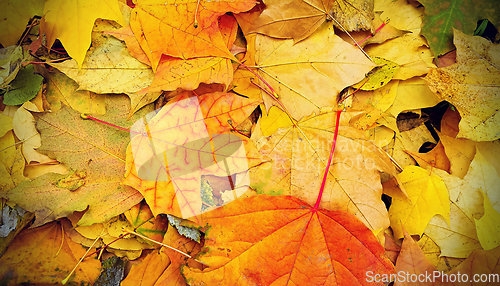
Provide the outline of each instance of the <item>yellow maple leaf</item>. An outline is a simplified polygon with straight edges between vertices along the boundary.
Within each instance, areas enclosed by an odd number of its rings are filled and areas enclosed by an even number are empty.
[[[403,238],[402,225],[412,235],[416,234],[420,236],[432,217],[438,214],[442,215],[449,224],[449,219],[450,209],[448,191],[442,179],[438,176],[434,174],[429,174],[429,171],[416,166],[408,166],[398,175],[408,195],[408,199],[400,193],[395,192],[390,194],[393,200],[389,212],[392,227],[396,238]]]
[[[46,32],[47,47],[52,47],[56,39],[59,39],[70,56],[75,59],[81,68],[86,53],[91,43],[91,34],[94,23],[97,18],[113,20],[124,26],[125,22],[119,8],[118,0],[94,0],[76,1],[54,0],[47,0],[45,4],[44,13],[45,17],[41,20],[41,29]]]
[[[130,26],[140,44],[147,55],[154,71],[156,71],[162,54],[185,59],[209,56],[216,56],[234,59],[222,37],[219,32],[217,18],[227,12],[237,13],[250,10],[256,3],[252,0],[238,0],[208,1],[186,0],[179,1],[147,0],[142,0],[137,2],[132,12]]]
[[[280,128],[290,127],[294,124],[289,117],[282,111],[278,107],[272,106],[268,113],[262,115],[262,119],[260,121],[260,125],[263,136],[270,136],[276,132]]]
[[[394,39],[389,40],[379,45],[372,45],[365,48],[365,51],[372,57],[380,57],[399,65],[400,67],[392,78],[395,79],[405,80],[417,76],[425,75],[431,67],[436,67],[432,62],[432,54],[429,48],[425,46],[426,42],[422,36],[409,33]]]
[[[394,27],[401,30],[409,31],[416,34],[420,33],[422,22],[422,17],[424,13],[424,7],[415,7],[409,3],[405,0],[383,0],[381,1],[375,1],[374,6],[374,11],[381,12],[380,16],[381,20],[391,24]]]
[[[450,211],[450,223],[445,222],[441,217],[437,216],[431,219],[424,232],[441,247],[441,256],[447,256],[463,258],[469,256],[472,251],[482,247],[476,228],[474,221],[482,217],[485,212],[483,207],[484,201],[480,193],[480,189],[486,194],[491,202],[493,208],[498,212],[500,200],[498,196],[497,187],[500,183],[500,178],[495,169],[484,157],[478,150],[470,166],[467,173],[463,179],[448,174],[444,171],[436,169],[432,171],[441,177],[449,191],[450,202],[451,206]]]
[[[482,192],[484,200],[484,209],[485,213],[481,219],[476,219],[475,221],[477,234],[480,242],[483,249],[488,250],[495,248],[500,245],[500,224],[498,223],[500,220],[500,213],[494,209],[491,202],[487,195]]]
[[[2,8],[0,11],[0,25],[3,29],[0,29],[0,43],[5,47],[16,44],[19,40],[28,23],[29,19],[35,15],[42,15],[43,6],[45,1],[41,0],[5,0],[0,3]]]

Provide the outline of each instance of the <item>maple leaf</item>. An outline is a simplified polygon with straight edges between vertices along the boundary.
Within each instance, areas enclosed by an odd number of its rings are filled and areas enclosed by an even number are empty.
[[[256,32],[277,38],[292,38],[296,42],[300,41],[308,37],[326,21],[329,12],[335,2],[334,0],[327,0],[305,1],[302,0],[292,1],[268,0],[264,1],[266,8],[253,23],[249,32]]]
[[[223,84],[227,90],[233,78],[233,67],[230,59],[218,57],[203,57],[191,59],[183,59],[164,56],[160,61],[153,81],[150,86],[141,92],[170,91],[180,88],[186,90],[192,90],[197,89],[200,83],[219,83]],[[235,41],[238,26],[234,17],[227,15],[222,15],[219,20],[219,27],[221,35],[229,50]]]
[[[397,239],[403,237],[402,227],[408,229],[410,234],[416,234],[421,236],[430,220],[434,215],[439,214],[449,223],[449,217],[450,209],[448,192],[444,183],[440,177],[426,170],[416,166],[408,166],[398,175],[408,195],[407,197],[398,192],[387,193],[387,189],[384,191],[393,198],[389,213],[391,221],[391,226]]]
[[[357,0],[347,1],[341,0],[343,1],[335,1],[332,8],[329,13],[334,20],[334,24],[337,28],[343,30],[341,31],[353,32],[365,30],[366,31],[373,31],[372,21],[374,17],[374,1],[368,0]]]
[[[392,114],[395,118],[403,111],[423,108],[432,107],[438,104],[440,100],[429,88],[423,79],[419,77],[416,77],[408,80],[400,81],[397,88],[398,88],[396,97],[392,106],[387,109],[386,112]]]
[[[476,250],[469,255],[461,264],[454,269],[449,272],[450,276],[452,275],[457,276],[464,273],[468,274],[468,277],[472,277],[476,274],[487,275],[492,280],[487,281],[488,285],[494,285],[500,281],[499,277],[500,269],[500,246],[490,250],[484,250],[480,249]]]
[[[382,274],[390,274],[393,270],[392,263],[383,255],[384,250],[370,230],[354,216],[341,211],[331,211],[314,209],[306,203],[294,197],[258,195],[253,197],[235,201],[213,211],[202,214],[199,219],[203,224],[209,227],[205,237],[205,248],[199,258],[210,267],[202,270],[184,267],[182,271],[190,285],[215,285],[223,282],[232,285],[270,285],[276,283],[282,285],[369,285],[366,278],[367,271]],[[258,225],[257,231],[248,232],[247,229],[254,229]]]
[[[486,282],[498,282],[498,274],[500,270],[499,266],[500,254],[500,247],[488,251],[484,250],[476,250],[456,268],[448,272],[439,271],[429,262],[420,248],[410,235],[406,232],[400,254],[396,263],[395,272],[403,274],[403,276],[398,276],[399,280],[394,285],[434,285],[439,286],[462,285],[465,283],[470,283],[474,285],[472,282],[475,275],[481,275],[481,277],[491,277]],[[407,281],[407,279],[412,277],[418,278]],[[419,281],[415,284],[410,281],[417,280]],[[470,281],[464,280],[466,276]],[[462,277],[457,280],[456,277]],[[493,285],[492,283],[486,285]]]
[[[82,120],[79,114],[67,107],[65,107],[55,113],[49,113],[37,115],[37,126],[42,135],[42,145],[38,150],[48,154],[52,157],[65,164],[76,172],[68,175],[48,174],[29,182],[24,182],[12,190],[2,192],[2,196],[9,198],[26,209],[37,213],[37,219],[34,226],[62,217],[66,216],[74,211],[83,211],[90,205],[89,210],[79,223],[83,225],[104,221],[123,212],[139,202],[142,198],[140,194],[131,188],[120,186],[125,165],[125,152],[129,137],[129,132],[116,131],[98,123]],[[102,118],[124,126],[131,125],[132,121],[127,119],[130,108],[127,97],[122,96],[115,96],[107,99],[108,113]],[[73,180],[76,185],[65,184]]]
[[[397,96],[398,92],[399,81],[390,81],[387,85],[372,91],[364,91],[360,90],[353,95],[355,99],[350,107],[354,110],[362,111],[362,114],[360,114],[351,119],[351,124],[355,127],[361,130],[366,130],[374,127],[374,124],[381,118],[388,116],[385,111],[392,106]]]
[[[450,0],[438,2],[426,0],[421,1],[425,8],[425,14],[423,18],[422,34],[427,38],[431,49],[436,57],[445,53],[453,49],[452,38],[454,33],[452,29],[457,29],[466,34],[473,34],[477,21],[484,19],[489,19],[496,27],[500,24],[498,2],[485,0],[480,2],[468,0],[462,1],[454,0]]]
[[[355,42],[359,47],[363,48],[371,44],[379,44],[383,43],[388,40],[393,39],[408,33],[408,31],[400,30],[394,27],[387,22],[382,21],[380,18],[380,13],[376,13],[374,17],[371,22],[371,27],[378,27],[376,30],[372,28],[372,30],[347,33],[345,32],[339,32],[338,35],[347,42]]]
[[[459,113],[456,109],[449,105],[446,111],[443,115],[441,122],[440,130],[442,134],[443,134],[450,137],[455,138],[459,131],[459,122],[461,118],[460,117]]]
[[[6,135],[7,133],[8,132],[13,129],[13,123],[12,125],[13,119],[12,117],[0,113],[0,137],[2,137]]]
[[[125,256],[132,261],[140,257],[143,250],[149,249],[160,248],[148,238],[154,241],[161,242],[168,226],[168,221],[166,217],[162,216],[155,219],[145,204],[138,205],[131,208],[132,212],[127,211],[123,214],[127,217],[126,221],[122,215],[116,216],[103,223],[97,223],[87,226],[75,226],[74,232],[70,233],[71,238],[85,246],[90,246],[93,244],[97,247],[107,246],[106,249],[110,252],[116,253],[119,256]],[[137,236],[142,236],[142,238],[138,238],[130,235],[123,237],[131,232],[127,230],[138,228],[135,232]],[[76,225],[81,217],[73,215],[69,217]],[[137,216],[141,216],[146,217],[150,216],[145,222],[140,220]],[[141,208],[138,213],[133,212],[139,208]],[[130,219],[133,220],[131,224]]]
[[[373,7],[370,7],[369,1],[351,1],[348,3],[345,1],[323,0],[306,1],[300,0],[290,1],[268,0],[264,1],[266,8],[254,22],[249,32],[254,32],[261,33],[276,38],[292,39],[296,42],[303,40],[312,34],[328,19],[334,18],[344,27],[349,31],[370,30],[373,16]]]
[[[362,55],[360,51],[334,34],[331,22],[322,26],[306,40],[295,44],[293,40],[285,40],[275,39],[258,34],[247,37],[248,45],[247,60],[249,61],[248,66],[255,64],[258,73],[277,93],[280,101],[294,119],[298,120],[304,116],[308,116],[314,112],[319,113],[320,107],[330,107],[337,103],[336,95],[344,88],[357,82],[364,78],[365,74],[375,66],[372,62]],[[275,100],[262,92],[265,105],[267,109],[277,104]]]
[[[438,133],[441,141],[443,144],[445,152],[450,162],[450,171],[449,173],[463,179],[467,173],[476,153],[476,149],[480,151],[485,159],[490,164],[500,173],[500,165],[497,159],[500,155],[500,142],[496,141],[490,142],[476,142],[462,138],[453,138],[442,133]]]
[[[474,158],[464,179],[450,175],[443,171],[435,169],[434,171],[443,179],[449,191],[450,203],[450,224],[448,225],[442,218],[437,216],[432,218],[424,232],[439,245],[443,256],[461,257],[462,258],[467,257],[473,250],[481,247],[476,231],[475,219],[480,219],[484,213],[484,200],[479,190],[482,190],[489,198],[494,208],[498,211],[499,205],[498,193],[495,186],[499,184],[500,179],[496,171],[484,158],[479,151]]]
[[[247,117],[260,102],[251,99],[247,100],[234,94],[215,93],[202,95],[199,102],[197,97],[189,97],[193,94],[185,91],[158,111],[148,116],[146,120],[137,122],[133,129],[131,142],[127,150],[127,165],[126,178],[123,183],[133,187],[141,192],[150,206],[154,214],[167,213],[186,218],[194,216],[200,212],[202,203],[200,194],[201,176],[209,174],[227,179],[234,174],[247,172],[248,168],[254,164],[250,153],[248,158],[245,150],[250,151],[253,145],[247,138],[221,132],[228,131],[232,124],[238,125],[240,121]],[[231,182],[230,186],[236,186],[235,182]],[[242,194],[236,194],[233,199]]]
[[[41,145],[41,139],[40,135],[36,129],[34,122],[34,117],[29,111],[39,112],[39,110],[32,102],[26,102],[15,112],[13,120],[13,129],[16,137],[23,141],[22,147],[22,151],[25,158],[28,163],[32,162],[32,161],[36,162],[45,163],[53,161],[51,158],[36,151]]]
[[[368,90],[374,90],[379,89],[384,86],[388,84],[393,78],[395,74],[396,74],[400,67],[399,65],[391,61],[378,57],[372,57],[372,60],[378,65],[382,65],[367,74],[366,80],[357,84],[352,86],[353,88],[367,91]]]
[[[482,248],[486,250],[490,250],[499,246],[500,246],[500,225],[497,223],[500,219],[500,213],[494,209],[487,195],[482,192],[483,197],[484,201],[484,214],[482,218],[478,220],[476,219],[475,221],[478,238],[481,244]],[[498,205],[498,201],[494,202]]]
[[[15,139],[12,131],[10,131],[0,138],[0,159],[0,190],[8,190],[13,188],[23,181],[27,179],[24,175],[25,163],[25,159],[22,153],[21,148],[17,148],[13,147],[15,144]]]
[[[421,76],[426,74],[430,68],[435,66],[432,62],[432,55],[429,48],[426,47],[426,41],[422,36],[412,33],[408,33],[394,39],[389,40],[379,45],[371,45],[365,48],[365,51],[372,57],[380,57],[393,62],[400,66],[393,78],[402,80],[409,79],[416,76]],[[405,49],[401,49],[401,46],[405,46]]]
[[[106,114],[105,105],[105,96],[100,94],[84,90],[78,90],[78,84],[67,76],[55,70],[46,77],[47,83],[47,89],[46,98],[50,105],[52,113],[58,111],[62,106],[64,104],[81,113],[100,114]]]
[[[440,271],[449,271],[459,265],[464,259],[462,258],[449,257],[445,256],[441,256],[441,250],[439,246],[429,237],[424,233],[421,238],[417,242],[417,243],[425,255],[428,260]]]
[[[70,222],[64,219],[60,221],[50,223],[38,228],[24,230],[18,234],[7,250],[0,259],[0,280],[15,284],[30,283],[34,282],[52,284],[61,282],[70,272],[80,259],[85,253],[85,249],[79,244],[72,241],[66,232],[72,228]],[[78,284],[82,283],[85,284],[94,282],[100,274],[100,263],[96,258],[87,259],[80,263],[74,275],[70,281]]]
[[[142,49],[139,43],[135,37],[131,28],[130,25],[114,30],[104,32],[113,36],[125,42],[128,50],[132,56],[146,65],[151,66],[151,64],[146,54]]]
[[[419,32],[424,8],[406,0],[377,0],[372,4],[376,19],[357,20],[372,17],[372,7],[362,11],[357,1],[306,0],[270,1],[254,6],[253,0],[217,1],[182,0],[173,2],[150,0],[127,1],[129,7],[115,1],[128,25],[118,31],[113,23],[98,19],[92,34],[92,46],[80,70],[81,61],[72,60],[71,71],[81,87],[64,75],[35,67],[45,77],[47,88],[21,107],[1,106],[0,127],[0,196],[36,212],[35,231],[56,223],[41,224],[67,215],[75,227],[62,220],[64,238],[56,237],[65,244],[67,237],[87,248],[103,231],[109,233],[99,247],[125,234],[122,226],[137,228],[138,233],[191,253],[199,251],[200,245],[180,236],[171,226],[164,238],[166,219],[161,212],[187,217],[207,227],[204,239],[197,228],[190,238],[206,244],[202,255],[204,266],[163,248],[141,256],[141,250],[156,247],[128,235],[107,248],[111,253],[144,262],[132,270],[123,284],[222,285],[282,285],[369,285],[368,273],[390,276],[395,274],[393,265],[384,255],[380,241],[400,271],[417,274],[435,270],[406,235],[402,250],[395,240],[402,230],[395,224],[389,229],[389,216],[381,193],[391,193],[393,210],[404,201],[411,201],[415,192],[406,180],[398,181],[393,163],[413,164],[430,165],[432,177],[449,188],[450,222],[434,215],[421,235],[422,229],[432,212],[424,212],[424,218],[411,215],[407,219],[421,221],[407,228],[422,236],[418,244],[439,270],[448,271],[464,261],[452,274],[476,274],[481,267],[498,274],[498,220],[500,197],[496,189],[500,172],[500,141],[476,142],[455,136],[459,131],[460,114],[471,108],[455,103],[457,111],[448,110],[441,122],[434,112],[445,106],[441,100],[421,77],[431,69],[433,56]],[[365,30],[389,21],[395,28],[385,25],[359,47],[367,45],[368,55],[388,59],[399,71],[377,77],[387,67],[366,60],[345,32],[335,37],[333,23],[322,23],[333,18],[349,30],[349,20]],[[23,274],[24,269],[47,262],[25,258],[21,263],[10,248],[0,270],[0,280],[12,279],[11,284],[55,282],[38,272]],[[496,74],[498,46],[465,39],[457,34],[455,39],[462,62],[485,61]],[[274,20],[289,13],[307,13],[314,7],[314,26],[303,26],[307,18],[275,20],[268,26],[284,25],[273,32],[292,32],[292,40],[275,39],[247,32],[262,10],[259,21],[270,15]],[[22,47],[2,49],[4,55],[15,51],[12,57],[1,60],[0,76],[6,86],[22,62]],[[429,114],[432,123],[441,123],[440,143],[419,119],[405,119],[404,111]],[[361,87],[366,76],[368,81],[361,90],[346,100],[347,112],[334,111],[340,89]],[[154,113],[151,104],[160,93],[137,94],[152,82],[151,65],[157,74],[150,90],[174,90],[159,97]],[[194,224],[168,214],[169,221],[179,230]],[[425,155],[417,153],[424,142],[437,143],[435,150]],[[52,110],[35,116],[43,138],[39,138],[29,111]],[[232,62],[249,43],[245,56],[233,75]],[[496,110],[499,97],[488,97],[480,106]],[[94,89],[99,93],[128,93],[133,108],[124,96],[96,94],[82,89]],[[150,75],[145,77],[126,69],[137,64]],[[356,42],[370,35],[369,30],[352,34]],[[100,122],[83,121],[77,114],[81,112],[99,114],[86,117]],[[96,279],[75,277],[73,282],[93,283]],[[250,185],[262,193],[297,197],[256,195]],[[471,87],[471,82],[459,79],[460,85]],[[236,17],[244,34],[237,34]],[[24,249],[18,240],[11,247]],[[478,75],[463,73],[465,80]],[[123,130],[103,125],[107,121]],[[249,13],[227,14],[249,9]],[[489,88],[496,88],[494,76]],[[63,247],[65,255],[73,250]],[[0,242],[0,252],[7,246]],[[474,251],[483,247],[491,251]]]
[[[268,138],[262,138],[258,144],[260,153],[272,159],[272,161],[251,169],[252,188],[267,194],[286,195],[292,195],[300,198],[308,203],[313,204],[320,188],[321,178],[324,174],[334,134],[336,112],[329,109],[319,114],[304,118],[295,125],[279,129]],[[331,210],[343,210],[355,215],[371,229],[388,228],[389,218],[384,204],[380,199],[382,192],[382,187],[380,183],[380,171],[394,175],[394,168],[387,155],[372,143],[368,141],[362,132],[348,125],[349,120],[354,114],[347,113],[343,115],[339,130],[333,161],[330,167],[325,187],[325,191],[320,207]]]
[[[455,41],[457,48],[457,63],[451,66],[431,70],[425,78],[431,88],[442,100],[446,100],[456,107],[461,116],[458,137],[465,138],[476,141],[492,141],[500,138],[500,115],[498,111],[500,104],[499,88],[497,84],[500,80],[500,72],[497,67],[500,63],[500,58],[493,56],[498,52],[499,46],[491,43],[486,39],[476,36],[468,36],[454,29]]]
[[[470,164],[474,158],[476,149],[472,141],[466,139],[460,138],[456,139],[443,134],[439,134],[440,140],[442,143],[446,154],[449,159],[450,163],[450,168],[449,173],[458,177],[463,178],[467,174]]]
[[[166,3],[162,0],[141,0],[136,3],[131,15],[131,27],[142,48],[146,52],[155,72],[162,54],[185,59],[197,57],[210,56],[226,57],[233,60],[235,58],[229,51],[219,32],[217,18],[227,12],[237,13],[249,10],[257,3],[253,0],[223,1],[184,0],[173,3]]]
[[[61,63],[51,63],[51,65],[59,70],[75,81],[79,84],[79,90],[86,90],[101,94],[106,93],[126,93],[131,99],[131,103],[133,108],[132,113],[155,100],[160,95],[159,93],[143,94],[135,94],[150,85],[153,81],[154,75],[149,66],[139,61],[130,55],[124,44],[119,40],[102,32],[115,30],[114,25],[108,21],[98,20],[92,33],[92,44],[82,63],[78,63],[75,58]]]
[[[81,67],[87,51],[91,44],[91,33],[94,23],[97,18],[113,20],[122,25],[126,25],[116,0],[92,0],[79,2],[75,2],[62,0],[50,0],[45,2],[44,11],[44,16],[41,22],[41,27],[46,35],[47,46],[51,47],[58,38],[64,46],[69,55],[77,62],[79,67]]]
[[[419,246],[408,233],[403,227],[404,239],[401,248],[400,253],[397,259],[395,267],[395,272],[405,274],[408,276],[413,275],[424,277],[430,273],[437,271],[435,267],[426,258],[422,250]],[[409,285],[411,281],[396,281],[395,285]],[[423,283],[424,279],[422,279],[419,282]],[[404,275],[403,278],[407,278]],[[390,283],[390,280],[386,281]],[[430,281],[425,281],[426,282],[432,282]]]
[[[424,7],[416,7],[412,5],[405,0],[384,0],[382,1],[374,1],[374,12],[380,12],[380,19],[398,29],[411,32],[417,34],[421,32],[422,17],[424,13]]]
[[[143,199],[141,203],[134,206],[125,212],[124,214],[128,221],[136,232],[153,240],[160,242],[163,240],[166,231],[168,226],[168,219],[165,217],[160,217],[162,216],[155,217],[148,206]]]

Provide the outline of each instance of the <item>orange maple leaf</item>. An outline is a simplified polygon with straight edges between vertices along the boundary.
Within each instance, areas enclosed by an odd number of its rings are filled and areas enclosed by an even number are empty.
[[[197,89],[200,83],[222,83],[227,89],[233,78],[233,67],[230,59],[221,57],[203,57],[188,59],[184,59],[167,56],[163,56],[160,61],[153,81],[149,87],[140,92],[147,92],[170,91],[178,89],[191,90]],[[238,29],[238,25],[235,18],[229,15],[222,15],[219,20],[220,31],[223,39],[229,50],[235,41]]]
[[[220,34],[217,18],[227,12],[232,12],[236,13],[250,10],[257,2],[252,0],[239,0],[235,1],[227,0],[215,1],[185,0],[169,3],[162,0],[139,0],[131,13],[131,27],[142,48],[148,56],[154,70],[156,70],[162,54],[185,59],[206,56],[216,56],[234,59],[234,57],[230,52]]]
[[[368,282],[368,271],[379,274],[389,274],[393,272],[394,267],[388,258],[384,256],[384,249],[370,230],[354,216],[342,211],[331,211],[314,208],[297,198],[290,196],[277,196],[259,195],[233,202],[215,210],[198,216],[199,220],[210,227],[206,233],[204,255],[198,258],[210,267],[202,270],[184,267],[182,271],[189,285],[346,285],[377,285]]]

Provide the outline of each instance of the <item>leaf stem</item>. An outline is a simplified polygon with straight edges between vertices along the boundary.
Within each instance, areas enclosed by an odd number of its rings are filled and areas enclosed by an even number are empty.
[[[342,112],[344,108],[344,106],[342,102],[355,93],[360,90],[360,88],[367,82],[365,82],[358,88],[353,92],[344,98],[340,100],[338,104],[340,108],[335,112],[337,112],[336,117],[336,122],[333,142],[332,147],[327,165],[325,171],[324,175],[318,196],[317,200],[312,210],[315,211],[317,210],[321,201],[322,196],[326,182],[327,177],[336,146],[336,143],[338,135],[338,131],[340,123],[340,117]]]
[[[139,134],[143,134],[142,133],[135,131],[131,130],[115,125],[98,119],[90,116],[88,116],[84,114],[80,114],[80,117],[83,119],[89,119],[105,124],[119,129],[125,131],[139,135]]]
[[[86,256],[95,244],[100,239],[101,235],[99,235],[94,241],[91,246],[87,249],[86,253],[83,255],[79,261],[75,266],[68,276],[63,280],[61,282],[64,286],[68,281],[69,279],[72,275],[79,265],[86,257]]]
[[[270,85],[269,83],[262,78],[259,74],[252,70],[252,69],[241,62],[238,62],[239,64],[252,73],[256,76],[271,90],[272,94],[276,99],[280,97],[278,95],[275,91]]]
[[[368,39],[372,37],[386,25],[386,24],[384,21],[383,24],[378,28],[377,29],[375,32],[369,35],[365,38],[359,42],[355,44],[355,45],[359,47],[359,45]]]
[[[361,51],[370,61],[374,62],[372,58],[358,45],[356,41],[344,27],[334,18],[329,15],[334,22],[341,27],[344,31],[351,39],[355,44]]]
[[[30,64],[46,64],[55,63],[57,62],[67,60],[72,58],[70,57],[64,57],[66,58],[57,59],[49,61],[42,62],[32,61],[23,62],[22,65],[24,67]]]
[[[197,3],[195,11],[194,20],[193,26],[194,28],[198,28],[198,23],[197,16],[199,8],[200,0],[198,0]]]
[[[105,249],[110,245],[128,235],[128,233],[124,234],[123,234],[114,240],[103,246],[96,249],[97,250],[87,256],[84,258],[89,257],[99,252],[101,252]],[[104,236],[106,234],[105,232]]]
[[[234,126],[233,126],[232,122],[233,123],[232,119],[228,119],[227,121],[229,125],[234,129],[230,131],[235,131],[241,135],[246,137],[248,138],[249,136],[243,133]]]
[[[199,263],[206,265],[205,263],[194,258],[190,255],[184,252],[173,247],[154,240],[149,238],[134,231],[132,231],[124,227],[123,230],[126,232],[130,234],[133,234],[151,242],[165,247],[175,251],[185,256],[194,260]]]
[[[333,157],[336,145],[338,133],[338,131],[340,123],[340,117],[343,110],[343,108],[336,110],[337,114],[336,115],[336,122],[334,136],[332,147],[324,175],[317,200],[312,210],[315,211],[317,210],[321,201],[329,170]]]

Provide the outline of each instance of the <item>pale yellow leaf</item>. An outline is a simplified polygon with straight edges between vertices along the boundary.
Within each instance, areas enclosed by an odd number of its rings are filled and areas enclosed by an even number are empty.
[[[499,203],[499,198],[498,185],[500,185],[500,180],[495,169],[483,157],[480,152],[476,152],[474,159],[470,165],[467,175],[462,179],[458,178],[438,169],[433,170],[443,179],[449,191],[451,204],[450,221],[449,226],[441,217],[434,217],[426,228],[425,233],[435,241],[441,248],[441,255],[454,257],[465,258],[475,249],[482,248],[476,232],[475,219],[480,219],[484,213],[484,201],[481,195],[480,190],[487,194],[494,208],[498,211]]]
[[[306,40],[295,44],[293,40],[280,40],[261,35],[252,35],[247,38],[249,45],[247,55],[255,64],[257,71],[266,82],[270,84],[278,95],[279,99],[293,118],[297,121],[304,116],[308,116],[314,112],[319,113],[321,107],[330,107],[335,105],[337,101],[337,95],[342,89],[363,79],[366,73],[376,66],[370,61],[355,47],[345,42],[339,37],[335,35],[331,23],[326,23]],[[262,94],[267,110],[273,105],[277,105],[276,101],[262,91]],[[258,85],[265,86],[262,82]]]
[[[26,102],[17,110],[14,116],[13,121],[13,129],[15,134],[19,140],[23,141],[22,146],[23,154],[27,162],[35,162],[44,163],[54,161],[46,155],[40,154],[35,150],[41,146],[41,140],[40,135],[37,130],[35,126],[35,122],[34,118],[28,110],[34,110],[38,111],[38,109],[35,105],[30,102]]]

